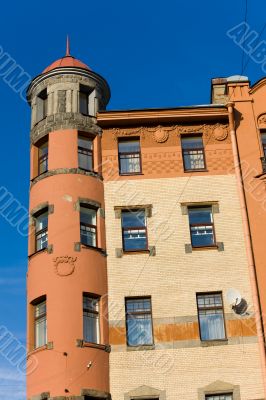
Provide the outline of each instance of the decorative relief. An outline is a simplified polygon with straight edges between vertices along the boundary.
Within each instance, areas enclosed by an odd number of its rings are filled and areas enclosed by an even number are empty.
[[[117,141],[118,137],[133,136],[139,136],[148,143],[152,139],[153,142],[162,143],[167,142],[171,135],[172,140],[182,134],[202,133],[204,138],[208,142],[222,141],[228,139],[228,124],[222,124],[218,123],[216,124],[188,125],[183,125],[163,126],[159,125],[155,127],[150,127],[128,128],[121,129],[117,128],[112,129],[108,130],[112,133],[113,139]],[[266,118],[265,121],[266,124]]]
[[[258,119],[258,126],[261,128],[265,128],[266,126],[266,113],[264,114],[262,114]]]
[[[66,276],[70,275],[74,272],[75,268],[75,262],[77,261],[77,257],[65,256],[58,256],[60,257],[56,257],[52,260],[54,261],[55,273],[60,276]]]

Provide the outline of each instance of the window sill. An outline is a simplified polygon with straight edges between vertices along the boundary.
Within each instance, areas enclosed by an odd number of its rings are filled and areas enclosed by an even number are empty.
[[[36,255],[41,254],[39,253],[47,252],[48,249],[46,248],[48,247],[44,248],[40,250],[36,251],[28,256],[28,259],[30,259]]]
[[[209,170],[207,169],[193,169],[191,170],[184,170],[184,173],[199,172],[209,172]]]
[[[218,248],[218,246],[216,245],[212,245],[214,246],[206,246],[196,247],[192,247],[192,251],[197,251],[212,250],[217,250]]]
[[[153,350],[155,349],[155,345],[153,344],[149,345],[145,345],[131,346],[127,345],[127,351],[140,351]]]
[[[149,254],[150,252],[150,250],[149,249],[137,250],[124,250],[123,248],[123,255],[139,254]]]
[[[31,350],[27,353],[27,359],[31,356],[36,354],[37,353],[38,353],[45,350],[52,350],[53,348],[53,342],[48,342],[48,343],[40,347],[36,348],[35,348]]]
[[[135,176],[137,175],[140,176],[145,174],[141,172],[139,173],[119,173],[119,176]]]
[[[106,352],[110,353],[111,350],[110,345],[100,344],[90,342],[86,342],[88,341],[78,339],[77,341],[77,345],[78,347],[87,348],[92,348],[105,351]]]
[[[228,340],[226,337],[225,339],[209,340],[202,340],[201,343],[201,347],[206,347],[217,346],[228,345]]]
[[[75,251],[80,251],[82,249],[93,250],[98,252],[105,256],[107,256],[106,250],[103,249],[95,246],[86,245],[86,244],[79,242],[80,243],[75,243]]]

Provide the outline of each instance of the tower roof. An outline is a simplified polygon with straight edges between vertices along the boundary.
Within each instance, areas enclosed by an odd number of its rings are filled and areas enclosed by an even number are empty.
[[[42,73],[46,73],[57,68],[62,67],[76,67],[88,70],[92,70],[85,64],[81,61],[77,59],[70,54],[70,46],[69,37],[67,37],[66,48],[66,52],[65,56],[55,61],[46,68]]]

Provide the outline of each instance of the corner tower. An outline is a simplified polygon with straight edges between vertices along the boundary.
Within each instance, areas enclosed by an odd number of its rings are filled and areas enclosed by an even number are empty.
[[[101,128],[97,125],[96,114],[99,109],[104,110],[110,98],[110,91],[107,82],[83,63],[70,55],[68,40],[66,55],[53,63],[32,81],[28,89],[28,101],[32,110],[31,127],[31,171],[30,204],[29,256],[27,291],[28,324],[27,328],[28,356],[29,366],[27,380],[27,398],[31,400],[73,398],[82,400],[89,398],[109,398],[109,347],[107,309],[107,278],[105,244],[104,199],[101,165]]]

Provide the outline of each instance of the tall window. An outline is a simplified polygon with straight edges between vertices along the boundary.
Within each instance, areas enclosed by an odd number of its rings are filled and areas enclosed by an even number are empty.
[[[123,247],[124,251],[136,251],[147,250],[148,246],[147,233],[146,221],[145,210],[141,209],[137,209],[135,210],[130,210],[122,211],[122,229]]]
[[[43,250],[41,249],[47,248],[48,242],[48,209],[45,209],[35,215],[35,235],[36,251]]]
[[[37,115],[36,122],[38,122],[43,119],[47,116],[47,106],[48,100],[47,89],[44,89],[37,97],[37,102],[36,107],[37,105]]]
[[[233,400],[233,395],[232,393],[229,393],[225,394],[221,394],[207,395],[205,396],[205,400]]]
[[[89,246],[97,247],[97,230],[96,221],[97,213],[96,209],[89,207],[85,205],[81,205],[80,208],[80,225],[81,243],[82,243]]]
[[[119,158],[119,171],[120,175],[136,174],[141,173],[141,160],[140,143],[139,139],[120,139],[118,144]]]
[[[205,156],[202,137],[201,135],[195,135],[191,136],[186,136],[181,138],[182,149],[183,159],[184,170],[186,171],[201,170],[206,168]]]
[[[78,135],[78,158],[79,168],[89,171],[93,171],[93,147],[92,140],[89,138],[82,136]]]
[[[47,141],[38,147],[38,173],[39,175],[47,171],[48,169],[48,141]]]
[[[127,338],[127,342],[128,346],[151,345],[153,344],[152,314],[151,309],[151,298],[126,298],[126,318]]]
[[[200,336],[202,341],[207,340],[218,340],[225,339],[225,332],[224,313],[223,309],[222,292],[215,293],[197,294],[197,301],[198,313],[200,332]]]
[[[43,346],[47,343],[47,325],[46,304],[46,299],[45,299],[34,305],[34,321],[35,341],[35,346],[33,347],[37,348]]]
[[[79,103],[80,113],[85,115],[89,115],[89,98],[90,92],[91,92],[89,88],[83,85],[80,85],[79,99]]]
[[[190,229],[191,241],[192,247],[206,247],[215,246],[216,242],[215,240],[214,225],[213,220],[212,207],[207,206],[205,207],[189,207],[188,209]]]
[[[89,295],[83,295],[83,332],[84,340],[88,342],[95,343],[100,343],[100,339],[99,318],[99,298],[93,297]]]
[[[262,130],[261,133],[261,138],[263,150],[263,154],[266,159],[266,131]]]

